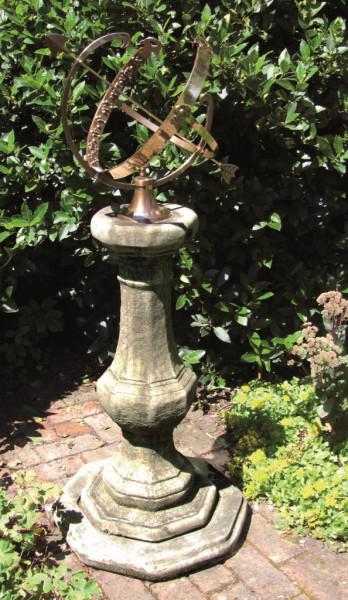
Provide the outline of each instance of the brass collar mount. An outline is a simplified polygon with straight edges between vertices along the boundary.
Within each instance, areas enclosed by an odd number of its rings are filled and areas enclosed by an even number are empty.
[[[154,182],[151,176],[146,175],[145,169],[141,169],[140,174],[135,177],[132,182],[135,187],[132,199],[129,205],[124,205],[121,210],[121,216],[129,218],[140,223],[155,223],[169,218],[171,212],[165,207],[160,207],[156,201],[153,192]]]

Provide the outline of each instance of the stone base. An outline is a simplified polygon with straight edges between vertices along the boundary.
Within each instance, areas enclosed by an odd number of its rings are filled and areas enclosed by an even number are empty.
[[[95,527],[82,511],[80,504],[80,498],[99,474],[106,461],[98,461],[82,467],[65,487],[61,502],[63,506],[64,518],[68,525],[67,542],[84,564],[102,569],[148,580],[164,580],[198,568],[211,561],[215,561],[235,548],[240,540],[243,527],[247,517],[247,504],[239,490],[232,485],[228,479],[224,477],[204,461],[200,459],[191,459],[196,472],[204,479],[208,477],[212,487],[216,488],[217,494],[216,503],[206,524],[197,524],[198,528],[158,542],[130,538],[106,533]],[[150,513],[152,518],[157,513]]]

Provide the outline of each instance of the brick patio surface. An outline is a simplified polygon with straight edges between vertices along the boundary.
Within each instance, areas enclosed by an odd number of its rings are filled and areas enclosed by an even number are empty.
[[[113,600],[339,600],[348,599],[348,555],[335,553],[316,540],[308,538],[297,538],[287,532],[282,534],[274,528],[275,514],[265,505],[254,506],[250,527],[243,545],[239,551],[218,564],[174,580],[157,583],[145,582],[120,575],[87,568],[88,575],[96,580],[104,593],[104,599]],[[1,468],[10,471],[26,468],[36,471],[40,480],[57,482],[61,487],[82,464],[112,455],[121,439],[120,430],[102,410],[98,402],[92,385],[84,385],[63,399],[53,402],[47,410],[36,418],[16,423],[15,432],[10,439],[6,438],[7,450],[1,455]],[[224,427],[216,414],[203,415],[202,410],[190,411],[175,433],[176,444],[179,450],[189,456],[204,457],[217,468],[223,472],[228,453],[223,442]],[[84,568],[75,556],[67,550],[67,559],[73,569]]]

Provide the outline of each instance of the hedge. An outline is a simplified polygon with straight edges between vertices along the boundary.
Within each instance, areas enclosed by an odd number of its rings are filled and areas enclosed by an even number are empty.
[[[1,363],[23,369],[33,360],[42,367],[45,340],[52,349],[58,337],[80,331],[95,349],[106,347],[106,334],[115,335],[115,286],[109,256],[89,237],[89,219],[96,210],[111,201],[124,203],[125,197],[93,183],[74,162],[64,140],[59,118],[60,97],[69,62],[64,56],[52,57],[43,42],[47,30],[66,34],[75,53],[98,35],[111,31],[128,31],[136,44],[142,34],[158,36],[164,49],[146,65],[132,95],[164,118],[193,64],[196,35],[205,35],[214,51],[208,90],[215,96],[214,136],[219,140],[219,158],[239,165],[238,177],[228,186],[209,162],[196,167],[161,193],[160,201],[174,200],[193,207],[200,216],[200,239],[181,254],[177,265],[176,300],[179,342],[187,348],[203,352],[185,355],[194,363],[206,352],[202,372],[206,380],[213,381],[215,372],[229,377],[246,366],[269,372],[282,367],[293,333],[311,312],[317,294],[329,288],[347,288],[347,207],[344,180],[347,151],[347,96],[345,26],[347,9],[344,1],[291,0],[179,1],[154,0],[118,1],[24,0],[20,2],[5,0],[0,9],[1,88],[0,187],[0,265],[1,326],[4,336],[0,346]],[[105,142],[110,157],[127,156],[149,133],[115,111]],[[85,74],[75,87],[74,125],[77,136],[85,136],[96,102],[104,87]],[[125,58],[115,47],[94,59],[93,65],[110,78]],[[151,168],[174,168],[181,157],[173,147],[151,162]]]

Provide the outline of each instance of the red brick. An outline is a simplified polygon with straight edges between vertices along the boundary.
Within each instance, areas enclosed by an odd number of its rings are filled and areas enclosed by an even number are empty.
[[[52,427],[47,427],[49,428],[40,429],[38,430],[36,435],[31,437],[33,437],[35,441],[34,443],[40,443],[40,440],[42,440],[42,443],[47,443],[56,440],[57,436],[56,432],[55,431]]]
[[[146,588],[144,583],[138,579],[134,579],[114,573],[94,570],[92,578],[94,578],[102,589],[109,600],[154,600],[153,596]]]
[[[232,569],[235,574],[256,594],[259,600],[284,600],[292,598],[295,595],[301,592],[285,575],[278,570],[265,558],[246,542],[239,551],[231,558],[225,562],[225,566]]]
[[[121,430],[111,419],[105,412],[103,412],[96,415],[87,417],[86,416],[85,421],[105,442],[110,443],[122,440],[122,434]]]
[[[59,481],[53,482],[57,485],[63,490],[66,484],[70,481],[71,477],[67,477],[65,478],[59,479]]]
[[[84,570],[85,566],[80,561],[76,555],[72,553],[71,553],[64,557],[64,559],[71,570],[76,571]]]
[[[96,400],[97,396],[95,388],[95,384],[91,383],[93,384],[89,384],[81,385],[80,387],[69,394],[63,400],[65,405],[76,405],[86,401],[92,400]]]
[[[50,412],[47,418],[50,423],[61,423],[66,421],[70,421],[76,419],[82,420],[85,416],[87,416],[101,412],[102,410],[100,403],[95,400],[91,400],[83,403],[66,406],[62,409],[55,411],[55,408],[50,409]]]
[[[241,581],[237,583],[229,586],[220,592],[216,593],[211,596],[211,600],[259,600],[259,596],[258,596],[244,585]]]
[[[189,455],[198,456],[211,452],[214,444],[214,440],[201,430],[195,427],[194,423],[185,420],[183,423],[178,426],[174,433],[174,437],[175,443],[179,451],[183,452],[184,454],[188,453]]]
[[[150,588],[158,600],[204,600],[204,597],[198,589],[186,578],[181,578],[165,582],[163,582],[152,584]]]
[[[55,400],[55,401],[50,403],[50,410],[54,408],[54,409],[56,412],[65,408],[66,404],[65,399],[58,399],[60,400]]]
[[[80,455],[75,455],[73,456],[65,457],[65,458],[38,465],[35,470],[38,474],[39,478],[44,481],[53,481],[65,479],[67,477],[71,476],[77,472],[77,471],[84,463],[82,460]]]
[[[118,443],[114,443],[114,444],[103,446],[97,449],[84,452],[81,455],[85,463],[87,463],[108,458],[114,454],[117,448]]]
[[[40,463],[41,459],[39,453],[28,445],[23,447],[15,446],[13,450],[8,451],[2,455],[2,460],[9,469],[21,469],[24,467],[28,467],[33,466]]]
[[[299,545],[299,544],[295,537],[293,543],[289,537],[285,538],[274,527],[258,514],[253,513],[251,524],[248,534],[248,541],[254,545],[274,563],[280,563],[301,553],[304,551],[303,547]]]
[[[43,419],[42,422],[36,422],[35,425],[31,424],[28,425],[26,433],[27,437],[34,438],[37,443],[43,443],[52,441],[56,439],[56,434],[54,428],[50,423]]]
[[[347,599],[348,581],[348,559],[347,555],[331,553],[328,549],[324,548],[314,552],[306,552],[282,565],[282,571],[291,579],[295,582],[314,600],[342,600]]]
[[[75,438],[69,439],[54,443],[49,444],[42,447],[37,447],[37,452],[41,458],[41,460],[47,462],[86,451],[86,450],[95,449],[101,446],[104,443],[94,435],[85,434]]]
[[[75,437],[87,433],[93,433],[92,429],[86,424],[82,422],[76,421],[68,421],[70,422],[59,423],[55,425],[55,430],[58,436],[63,438],[70,437]]]
[[[220,424],[220,422],[215,415],[208,414],[204,414],[201,410],[197,410],[190,414],[190,419],[194,427],[197,427],[212,437],[216,438],[217,430]]]
[[[228,475],[228,470],[226,464],[230,458],[230,453],[225,448],[219,448],[215,450],[204,455],[204,458],[216,469],[221,472],[225,474],[226,472]]]
[[[189,577],[190,581],[196,585],[204,594],[208,594],[212,592],[222,588],[229,584],[231,584],[236,581],[236,577],[232,572],[221,565],[218,565],[202,570],[193,574]]]
[[[273,524],[277,522],[278,519],[279,521],[279,516],[274,508],[272,504],[265,502],[253,502],[252,505],[253,513],[255,514],[259,514],[265,519],[269,522]]]

